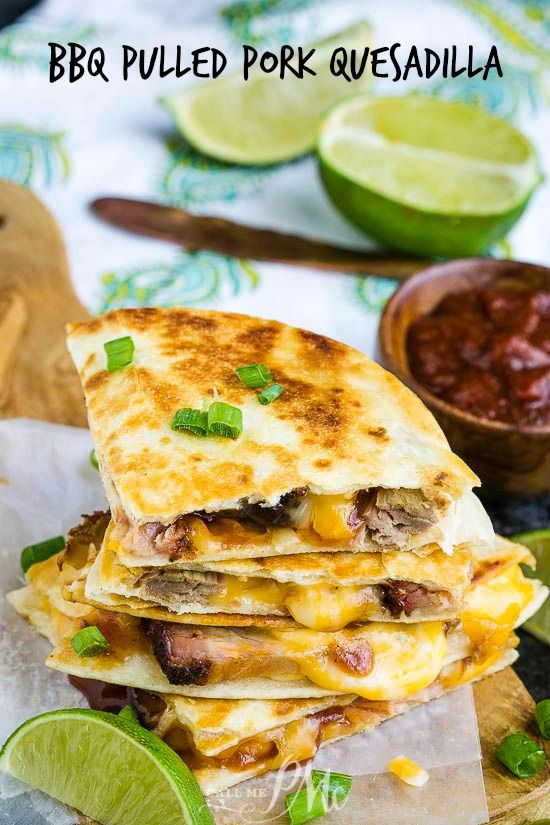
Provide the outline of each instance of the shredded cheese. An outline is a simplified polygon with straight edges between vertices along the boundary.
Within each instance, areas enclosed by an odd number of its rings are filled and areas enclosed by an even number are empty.
[[[399,755],[390,761],[387,766],[388,771],[395,775],[404,782],[409,785],[417,787],[421,787],[426,784],[429,778],[429,773],[410,759],[403,755]]]

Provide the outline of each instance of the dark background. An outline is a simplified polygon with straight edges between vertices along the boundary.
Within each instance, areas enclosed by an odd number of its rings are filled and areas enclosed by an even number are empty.
[[[546,527],[550,526],[550,496],[538,500],[518,499],[511,500],[501,499],[497,502],[488,500],[484,502],[495,523],[496,528],[505,535],[511,535],[518,532]],[[521,639],[519,650],[520,658],[514,668],[537,702],[550,696],[550,652],[548,647],[528,634],[520,630],[518,634]],[[0,0],[0,29],[10,23],[33,6],[38,4],[37,0]]]

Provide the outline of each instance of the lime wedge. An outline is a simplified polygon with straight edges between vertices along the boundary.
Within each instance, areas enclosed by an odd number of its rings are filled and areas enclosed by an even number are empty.
[[[533,190],[542,179],[535,153],[527,139],[510,124],[478,108],[416,95],[375,99],[362,95],[339,103],[329,113],[321,127],[318,145],[321,177],[333,204],[352,222],[381,243],[411,253],[430,257],[471,255],[485,251],[508,232],[522,214]]]
[[[550,588],[550,528],[522,533],[515,536],[511,539],[526,546],[536,558],[537,564],[535,571],[524,565],[522,566],[525,574],[530,577],[542,580],[546,586]],[[545,603],[522,627],[527,630],[542,641],[550,645],[550,598]]]
[[[313,46],[316,52],[305,64],[316,72],[315,76],[306,73],[302,79],[288,73],[281,79],[277,70],[270,74],[252,68],[248,81],[244,81],[242,71],[224,74],[215,80],[186,88],[162,100],[174,116],[176,124],[188,142],[204,153],[220,160],[248,165],[267,165],[287,160],[305,154],[314,148],[321,116],[332,105],[346,96],[364,90],[369,81],[370,73],[365,72],[362,78],[349,84],[343,77],[334,77],[329,70],[331,54],[336,47],[361,50],[368,45],[370,30],[366,23],[360,22],[310,47],[304,47],[304,55]],[[290,64],[296,67],[296,60],[292,60]]]
[[[71,709],[44,713],[25,722],[11,735],[0,752],[0,769],[41,790],[104,825],[128,825],[133,822],[157,825],[214,825],[214,820],[194,776],[179,757],[164,742],[133,722],[108,713],[89,710]]]

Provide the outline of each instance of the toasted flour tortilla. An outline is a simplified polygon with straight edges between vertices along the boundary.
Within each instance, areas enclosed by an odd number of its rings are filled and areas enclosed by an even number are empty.
[[[437,527],[450,506],[480,481],[451,451],[440,428],[420,400],[391,375],[360,352],[328,338],[273,321],[212,311],[154,308],[119,310],[68,328],[68,346],[84,386],[90,426],[114,520],[119,525],[173,524],[180,517],[197,511],[212,513],[243,508],[243,503],[274,507],[290,491],[307,488],[313,496],[351,496],[364,489],[384,489],[415,493],[432,512],[433,525],[426,535],[408,529],[404,550],[446,537]],[[213,386],[223,401],[242,409],[243,431],[235,440],[210,435],[203,438],[170,427],[175,412],[182,407],[201,408],[205,400],[213,400]],[[234,371],[237,367],[264,362],[284,389],[283,397],[266,406],[259,405],[255,391],[242,386]],[[105,342],[130,335],[136,347],[131,365],[110,373],[106,370]],[[240,555],[248,558],[250,549],[245,542]]]
[[[447,627],[447,642],[443,641],[444,622],[427,622],[410,625],[371,623],[334,634],[284,628],[218,628],[207,648],[208,655],[215,663],[219,643],[227,656],[224,632],[228,631],[227,641],[253,640],[260,654],[264,637],[272,640],[299,665],[292,678],[271,671],[269,677],[262,676],[261,658],[251,677],[216,681],[214,669],[204,683],[172,684],[155,657],[150,639],[138,617],[65,601],[62,597],[70,571],[64,567],[59,582],[55,557],[30,568],[27,587],[10,595],[11,603],[43,632],[52,633],[51,620],[42,629],[44,603],[54,617],[57,644],[46,662],[52,667],[75,675],[128,685],[158,693],[171,693],[193,697],[239,699],[315,698],[340,693],[362,693],[364,685],[369,698],[409,695],[428,685],[443,667],[470,655],[475,645],[483,644],[489,629],[502,626],[509,633],[539,608],[548,592],[537,580],[524,578],[518,565],[502,559],[491,567],[485,563],[479,579],[468,591],[462,619],[469,635],[459,626]],[[362,639],[367,641],[376,667],[363,679],[354,679],[325,659],[325,646],[358,655]],[[111,642],[111,651],[106,655],[84,659],[78,657],[70,643],[71,635],[86,624],[97,624]]]
[[[174,686],[169,683],[155,659],[138,618],[63,599],[63,595],[78,577],[80,571],[69,563],[75,560],[75,549],[32,566],[27,573],[27,585],[7,596],[15,609],[51,640],[54,649],[48,661],[53,667],[75,675],[134,686],[162,697],[162,710],[153,729],[191,765],[204,792],[210,795],[271,769],[312,756],[318,747],[367,729],[434,697],[502,669],[517,658],[511,624],[519,625],[540,606],[548,591],[539,582],[523,578],[517,562],[533,560],[525,548],[500,539],[491,558],[478,559],[462,616],[464,625],[476,640],[475,645],[460,624],[448,629],[446,652],[439,675],[427,687],[403,700],[371,701],[359,698],[352,693],[340,694],[321,690],[304,679],[276,683],[273,679],[250,679],[203,686]],[[77,658],[69,640],[81,626],[97,624],[109,638],[113,648],[108,655],[85,659]],[[428,638],[418,648],[419,660],[431,658],[432,647]],[[491,633],[503,623],[510,635],[497,633],[498,644],[495,648]],[[256,747],[259,757],[251,763],[247,760]],[[239,748],[247,755],[243,763],[238,758]],[[393,626],[397,635],[406,629]],[[326,716],[330,721],[326,728],[322,721]],[[402,639],[395,650],[404,649]],[[61,571],[57,562],[64,560]]]
[[[227,762],[223,751],[213,758],[200,757],[195,766],[190,759],[193,771],[204,793],[210,795],[221,792],[245,780],[277,768],[313,756],[318,749],[372,728],[423,703],[439,697],[464,684],[470,684],[495,673],[514,663],[518,657],[516,650],[508,648],[498,653],[490,665],[482,672],[464,670],[459,678],[462,662],[451,665],[443,671],[441,679],[431,690],[403,702],[369,702],[359,699],[343,704],[342,699],[348,700],[353,697],[334,697],[327,712],[336,715],[341,711],[342,722],[334,721],[325,729],[318,722],[315,713],[303,713],[294,721],[265,731],[259,734],[253,734],[250,726],[245,727],[239,738],[239,728],[230,726],[242,718],[259,718],[275,720],[280,702],[262,702],[261,710],[252,699],[226,703],[222,700],[191,700],[173,695],[166,697],[168,706],[166,715],[172,723],[167,731],[163,731],[164,718],[156,729],[173,747],[182,739],[178,734],[183,731],[202,743],[203,735],[211,732],[212,720],[209,716],[212,709],[215,720],[221,713],[212,707],[222,704],[231,706],[222,712],[228,721],[224,738],[233,740],[233,745],[229,748]],[[231,757],[235,748],[246,750],[249,742],[272,742],[276,749],[275,755],[244,768],[237,768]],[[189,762],[189,753],[182,751],[182,758]],[[323,741],[318,744],[319,730]],[[309,700],[297,700],[304,705]]]
[[[319,630],[338,629],[353,621],[380,621],[409,622],[453,618],[461,611],[463,595],[473,575],[472,550],[469,545],[462,545],[451,557],[436,546],[425,556],[395,551],[384,553],[311,553],[215,562],[166,568],[128,568],[119,563],[109,527],[100,552],[87,576],[83,598],[98,605],[120,596],[114,603],[124,612],[134,612],[135,608],[161,608],[152,618],[172,619],[177,614],[209,615],[225,613],[229,625],[233,614],[272,617],[287,617]],[[73,589],[77,601],[82,599],[80,581]]]
[[[409,550],[420,556],[426,555],[439,547],[451,555],[454,548],[466,544],[474,544],[479,552],[492,552],[495,536],[490,520],[483,506],[473,492],[467,491],[458,501],[453,501],[438,521],[420,534],[407,536],[403,546],[382,546],[371,540],[364,531],[359,539],[322,540],[311,530],[296,530],[289,527],[272,527],[262,530],[232,518],[223,518],[211,523],[193,515],[184,517],[188,531],[189,544],[181,549],[181,553],[171,558],[165,554],[152,552],[150,548],[135,544],[113,541],[119,561],[128,567],[137,566],[187,566],[191,564],[205,564],[210,561],[258,558],[321,552],[392,552],[396,550]]]
[[[313,756],[318,748],[376,726],[384,721],[445,693],[463,684],[475,681],[499,670],[514,662],[518,655],[510,645],[497,652],[490,662],[473,669],[469,659],[461,658],[458,644],[436,683],[406,701],[372,702],[360,699],[352,694],[300,699],[229,699],[191,698],[170,693],[158,694],[156,700],[147,693],[144,698],[138,694],[138,703],[152,701],[163,708],[154,719],[153,731],[167,742],[192,768],[203,791],[208,795],[220,792],[245,780],[285,765]],[[36,587],[36,582],[10,594],[10,600],[14,607],[54,644],[59,640],[60,627],[48,597]],[[257,760],[250,761],[251,748],[260,745],[260,754]],[[247,755],[243,765],[235,757],[241,749]],[[75,616],[66,616],[67,620],[74,623],[73,632],[79,622]],[[69,605],[69,611],[73,611],[76,605]],[[326,717],[329,724],[325,727],[323,721]]]
[[[140,577],[157,569],[123,567],[112,549],[107,531],[101,552],[96,558],[66,590],[65,597],[77,602],[86,602],[96,607],[156,620],[215,626],[294,626],[296,622],[318,629],[336,629],[345,625],[346,621],[323,627],[310,620],[291,603],[296,619],[277,599],[281,596],[277,587],[274,595],[272,582],[302,584],[298,593],[303,595],[304,611],[330,617],[335,615],[338,596],[337,583],[341,588],[344,614],[350,596],[345,587],[371,583],[387,585],[392,582],[409,582],[424,585],[430,589],[450,594],[447,610],[437,616],[428,606],[414,610],[407,617],[403,612],[393,617],[380,601],[380,593],[366,605],[361,620],[408,622],[453,618],[461,612],[463,596],[474,572],[476,579],[493,575],[519,562],[534,564],[534,559],[526,548],[499,537],[491,553],[468,546],[463,547],[450,557],[436,549],[425,557],[397,552],[382,554],[308,554],[206,563],[191,568],[230,574],[234,592],[236,582],[245,589],[232,604],[221,594],[210,604],[200,603],[188,596],[176,604],[164,605],[143,592],[139,585]],[[254,586],[247,594],[246,588],[251,579]],[[349,622],[360,619],[349,613]]]

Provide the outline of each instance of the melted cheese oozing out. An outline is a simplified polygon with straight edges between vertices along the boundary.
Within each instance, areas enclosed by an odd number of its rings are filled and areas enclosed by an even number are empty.
[[[484,582],[474,585],[467,593],[465,599],[465,609],[461,615],[462,627],[472,643],[473,656],[457,662],[447,670],[441,682],[445,688],[450,689],[469,682],[479,677],[500,659],[502,652],[510,643],[510,636],[521,614],[533,599],[535,587],[531,581],[525,577],[519,565],[514,565],[501,573]]]
[[[349,540],[352,534],[348,521],[351,497],[339,495],[317,495],[312,497],[312,526],[314,531],[323,538],[329,540]]]
[[[299,528],[267,528],[267,532],[277,545],[293,544],[298,542],[297,529],[304,530],[311,527],[317,536],[329,543],[341,541],[347,545],[353,534],[348,524],[348,517],[353,495],[319,495],[309,494],[302,507],[303,514],[300,520]],[[200,555],[221,545],[231,547],[259,544],[265,544],[268,539],[264,530],[256,531],[232,518],[225,518],[208,525],[196,516],[187,516],[187,521],[190,531],[190,539]]]
[[[535,590],[533,583],[525,577],[519,565],[514,565],[501,573],[469,589],[466,594],[464,608],[461,619],[464,630],[475,647],[483,649],[486,654],[503,647],[507,638],[516,625],[519,617],[532,600]]]
[[[421,787],[426,784],[429,778],[429,773],[424,769],[405,756],[401,755],[391,760],[387,765],[387,769],[407,784],[417,787]]]
[[[438,676],[444,664],[447,652],[447,642],[443,622],[426,622],[404,626],[373,622],[364,627],[342,635],[341,645],[344,652],[350,651],[353,659],[354,651],[360,649],[362,642],[367,642],[372,654],[373,667],[366,674],[354,673],[342,664],[327,645],[322,643],[317,633],[307,630],[285,631],[272,631],[275,637],[283,640],[290,656],[295,656],[302,673],[317,685],[326,689],[356,694],[369,700],[385,700],[404,699],[431,684]]]
[[[322,631],[335,631],[341,629],[350,623],[365,617],[366,608],[364,596],[365,588],[361,586],[337,586],[321,583],[308,586],[293,586],[284,600],[284,604],[294,619],[299,623],[311,629]]]
[[[255,602],[264,606],[280,607],[284,599],[285,593],[285,586],[276,581],[260,577],[241,577],[222,574],[223,591],[211,597],[210,601],[223,608],[227,603],[245,600]]]
[[[317,631],[334,631],[342,629],[351,622],[364,618],[368,608],[365,604],[365,587],[360,585],[351,585],[337,586],[324,583],[318,583],[307,585],[298,585],[291,583],[282,583],[260,577],[241,577],[224,575],[222,580],[224,587],[222,592],[211,596],[210,603],[223,611],[231,602],[237,606],[244,601],[264,607],[269,606],[279,610],[285,606],[293,618],[300,624]]]
[[[467,684],[483,675],[492,665],[497,663],[500,658],[502,650],[498,649],[491,653],[480,658],[468,658],[459,661],[446,668],[445,674],[441,677],[441,684],[444,689],[449,690]]]

